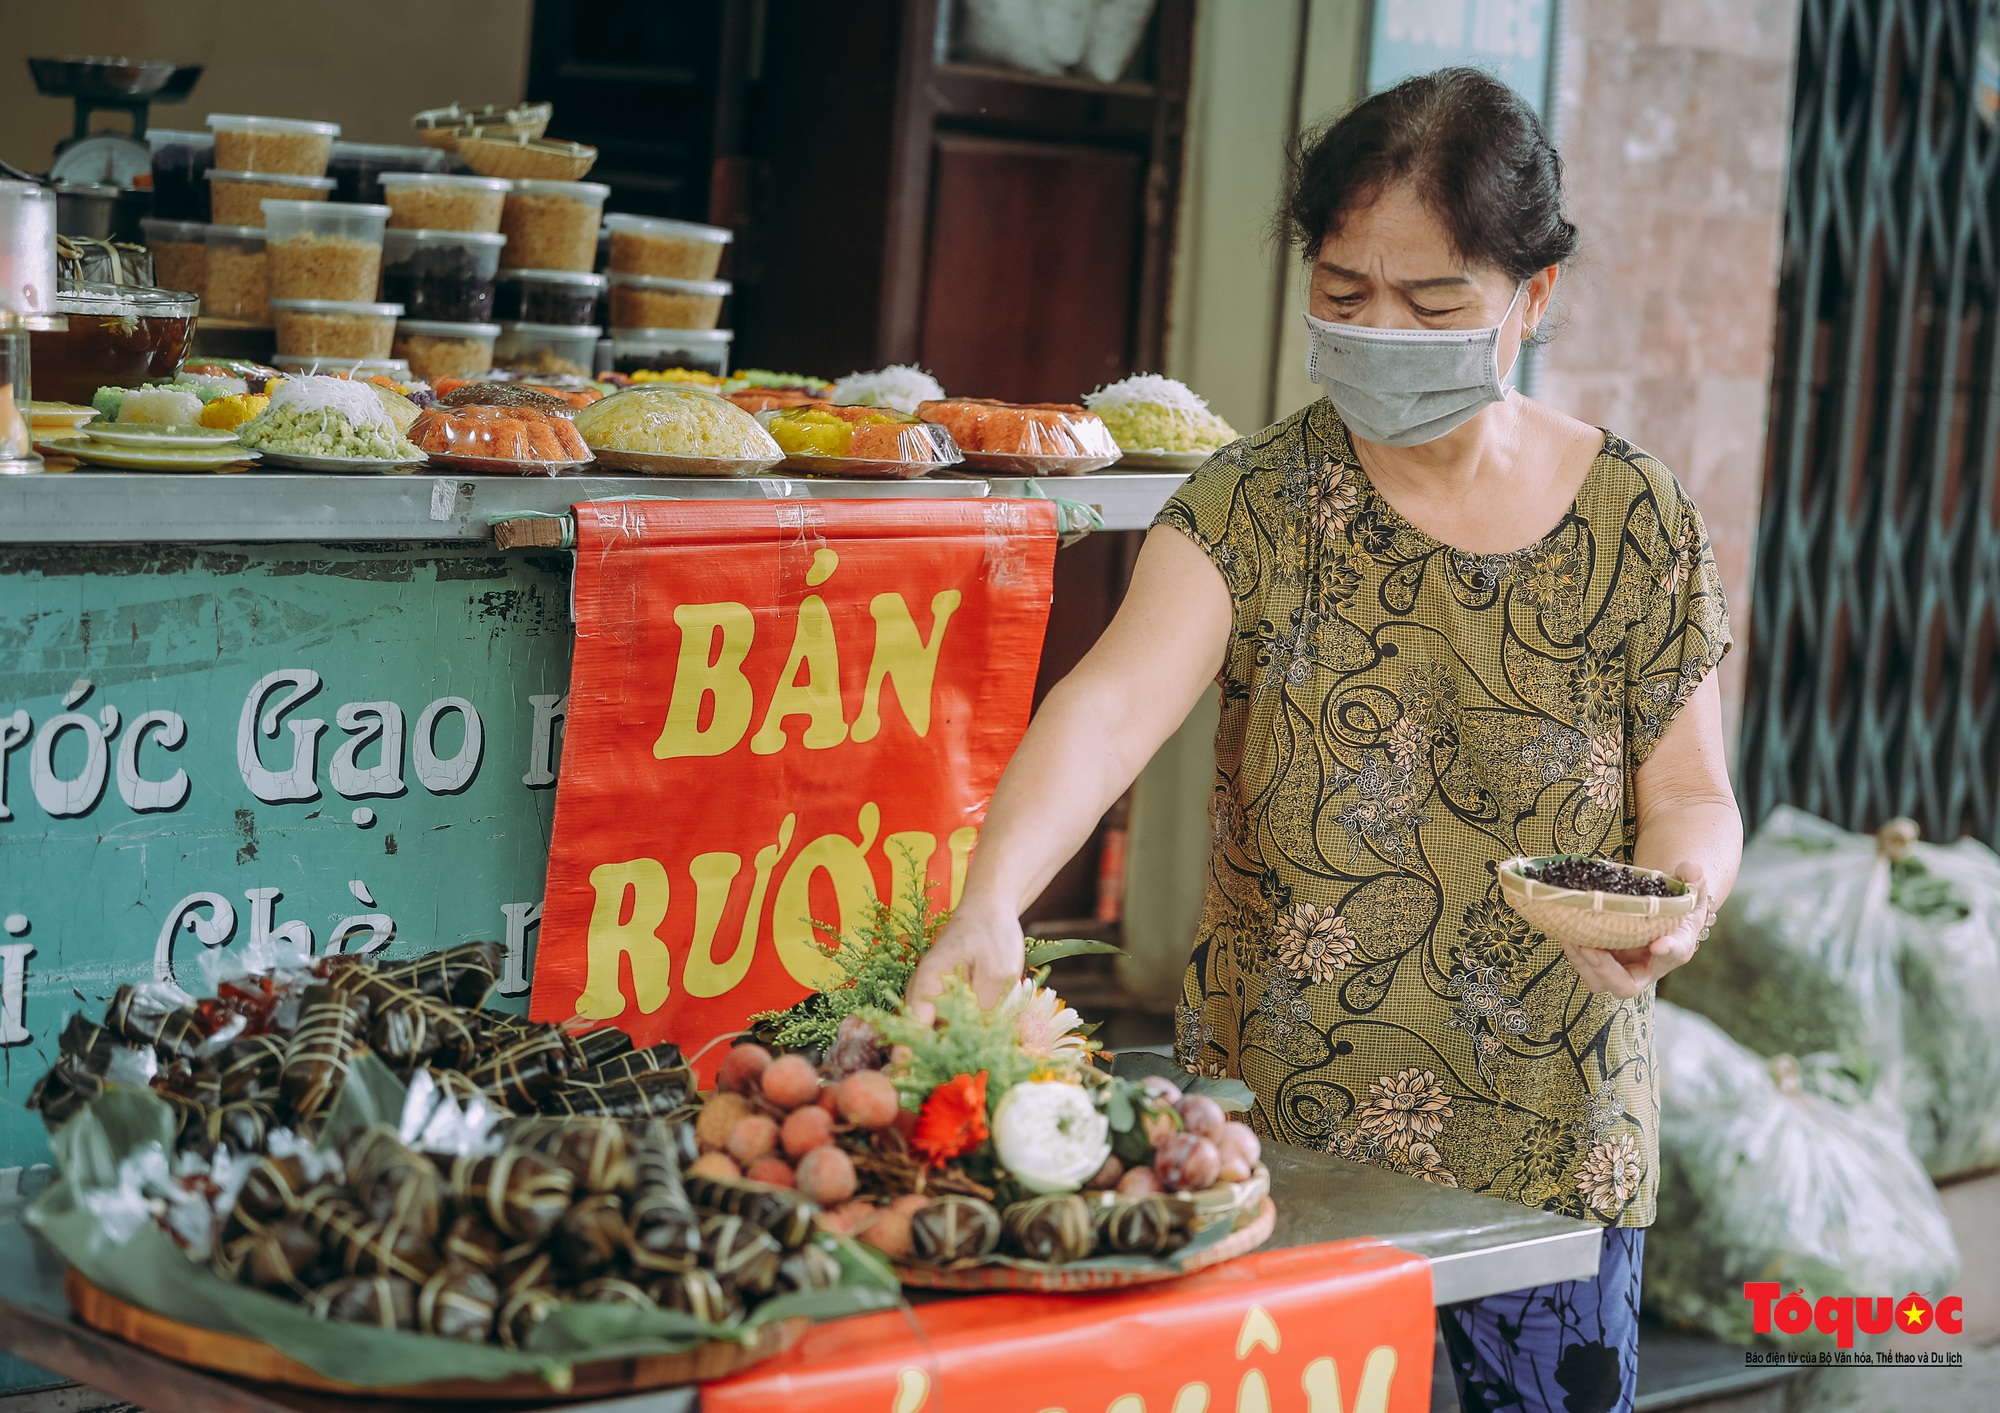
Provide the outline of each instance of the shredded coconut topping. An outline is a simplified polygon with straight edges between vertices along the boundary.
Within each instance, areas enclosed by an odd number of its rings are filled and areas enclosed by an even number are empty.
[[[943,386],[931,375],[912,365],[890,365],[879,370],[853,373],[835,383],[828,394],[829,400],[839,404],[885,407],[913,414],[921,402],[945,398]]]
[[[296,376],[278,384],[273,391],[269,411],[290,408],[301,412],[332,411],[359,427],[391,425],[387,412],[373,387],[365,382],[335,376]]]
[[[1093,410],[1129,407],[1141,404],[1159,405],[1191,416],[1208,410],[1206,400],[1182,382],[1154,374],[1137,374],[1105,386],[1085,395],[1082,402]]]

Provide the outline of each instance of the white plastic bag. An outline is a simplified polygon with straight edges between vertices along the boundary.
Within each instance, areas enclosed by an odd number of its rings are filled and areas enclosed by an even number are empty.
[[[1647,1238],[1644,1304],[1665,1318],[1743,1344],[1755,1340],[1806,1347],[1833,1347],[1836,1337],[1812,1327],[1799,1336],[1755,1336],[1745,1282],[1779,1282],[1785,1295],[1802,1289],[1809,1304],[1823,1297],[1896,1298],[1911,1290],[1941,1299],[1959,1275],[1959,1254],[1935,1189],[1904,1139],[1901,1117],[1883,1095],[1856,1106],[1823,1096],[1829,1062],[1813,1056],[1804,1065],[1785,1055],[1769,1062],[1736,1043],[1704,1018],[1662,1001],[1655,1008],[1655,1056],[1659,1068],[1661,1181],[1657,1219]]]
[[[1890,863],[1872,836],[1852,834],[1802,811],[1782,806],[1774,811],[1746,848],[1737,884],[1699,955],[1662,985],[1662,996],[1715,1022],[1734,1039],[1762,1055],[1832,1052],[1871,1088],[1894,1094],[1900,1076],[1902,997],[1895,964],[1899,930],[1889,911]]]
[[[1903,991],[1904,1059],[1901,1098],[1912,1146],[1933,1177],[1961,1173],[2000,1164],[2000,856],[1976,841],[1964,840],[1947,848],[1916,844],[1892,866],[1890,901],[1898,938],[1898,969]]]

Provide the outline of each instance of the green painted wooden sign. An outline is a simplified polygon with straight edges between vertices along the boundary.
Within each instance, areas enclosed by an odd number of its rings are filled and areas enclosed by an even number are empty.
[[[40,1116],[22,1107],[72,1011],[98,1016],[117,985],[174,974],[188,984],[203,954],[278,935],[309,942],[313,951],[412,954],[480,937],[510,944],[500,1003],[524,1008],[544,878],[571,645],[566,557],[506,556],[478,546],[279,546],[234,547],[85,546],[0,551],[0,1168],[48,1158]]]

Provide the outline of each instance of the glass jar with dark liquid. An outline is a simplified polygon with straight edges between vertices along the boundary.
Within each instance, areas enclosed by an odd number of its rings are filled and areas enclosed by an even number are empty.
[[[85,284],[57,293],[57,312],[67,317],[67,329],[57,332],[33,332],[30,341],[35,395],[40,399],[89,405],[99,387],[107,385],[129,387],[174,378],[187,354],[200,299],[180,292],[102,284]]]

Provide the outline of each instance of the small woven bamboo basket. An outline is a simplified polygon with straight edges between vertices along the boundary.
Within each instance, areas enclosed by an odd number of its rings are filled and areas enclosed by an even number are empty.
[[[488,130],[460,132],[455,151],[475,173],[488,177],[537,180],[572,181],[585,176],[597,159],[599,150],[586,144],[521,135],[499,136]]]
[[[1534,858],[1516,857],[1499,864],[1497,871],[1504,899],[1534,928],[1558,943],[1613,950],[1643,947],[1674,930],[1700,903],[1696,890],[1663,872],[1613,864],[1637,874],[1664,881],[1682,890],[1669,898],[1567,889],[1541,882],[1525,875],[1528,868],[1561,861],[1564,855]]]
[[[420,140],[429,145],[453,152],[464,136],[512,137],[521,136],[533,139],[542,137],[552,117],[552,104],[544,102],[507,107],[491,105],[471,110],[462,109],[455,103],[443,108],[421,111],[412,120],[412,126]]]

